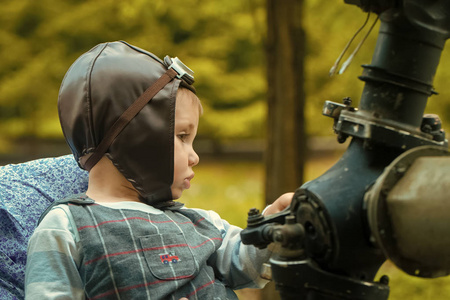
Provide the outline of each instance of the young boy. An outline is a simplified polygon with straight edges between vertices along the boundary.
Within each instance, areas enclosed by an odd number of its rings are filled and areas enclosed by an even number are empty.
[[[262,287],[265,283],[259,276],[261,264],[269,259],[270,252],[241,244],[240,229],[229,224],[212,211],[185,208],[176,201],[189,186],[194,174],[192,169],[200,160],[193,147],[202,108],[194,90],[192,72],[176,58],[162,61],[151,53],[123,42],[99,44],[81,57],[69,68],[61,86],[58,105],[61,124],[66,139],[79,165],[89,171],[89,186],[86,193],[62,200],[46,214],[29,241],[25,294],[27,299],[183,299],[237,299],[233,289]],[[293,194],[284,194],[268,210],[269,215],[288,206]]]

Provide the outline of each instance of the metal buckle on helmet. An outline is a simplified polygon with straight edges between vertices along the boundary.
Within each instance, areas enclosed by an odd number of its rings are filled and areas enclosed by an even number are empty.
[[[188,67],[180,60],[176,56],[175,58],[171,58],[171,63],[169,67],[167,68],[171,69],[173,69],[178,73],[177,78],[182,79],[183,79],[189,84],[193,84],[194,82],[194,72]]]

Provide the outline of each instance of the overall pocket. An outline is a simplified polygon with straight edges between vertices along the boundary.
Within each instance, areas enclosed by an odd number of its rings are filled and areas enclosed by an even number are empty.
[[[146,262],[152,274],[157,278],[163,280],[177,280],[192,277],[198,271],[196,265],[194,256],[183,234],[181,233],[168,233],[164,234],[156,234],[147,236],[139,237],[140,242]]]

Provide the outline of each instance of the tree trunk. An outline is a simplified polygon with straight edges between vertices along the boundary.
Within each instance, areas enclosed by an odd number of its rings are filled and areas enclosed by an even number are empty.
[[[283,193],[293,191],[301,185],[303,180],[303,169],[306,153],[306,137],[304,125],[304,91],[303,87],[304,77],[304,52],[305,36],[302,26],[302,16],[303,0],[267,0],[267,22],[268,26],[267,41],[267,67],[268,89],[268,124],[266,158],[266,203],[270,204]],[[280,299],[272,283],[263,293],[263,299],[269,300]]]

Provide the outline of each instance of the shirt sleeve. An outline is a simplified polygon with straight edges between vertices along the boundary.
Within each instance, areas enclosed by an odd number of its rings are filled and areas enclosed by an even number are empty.
[[[25,299],[85,299],[83,283],[78,271],[82,255],[77,232],[74,228],[72,217],[68,208],[66,205],[58,205],[48,213],[34,232],[30,239],[27,252],[27,259],[25,279]]]
[[[263,288],[268,281],[261,277],[263,264],[269,260],[271,253],[267,248],[262,250],[250,245],[244,245],[241,241],[240,233],[242,229],[236,226],[230,224],[226,221],[220,218],[218,214],[212,211],[203,211],[202,213],[218,228],[222,235],[223,243],[209,261],[211,265],[215,268],[217,274],[221,280],[233,289],[252,288]]]

